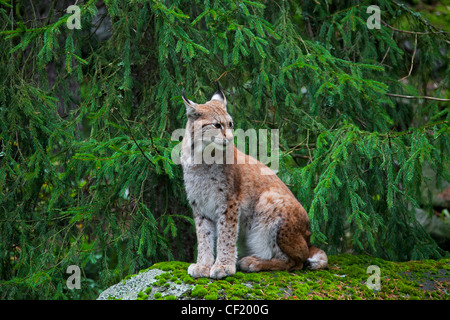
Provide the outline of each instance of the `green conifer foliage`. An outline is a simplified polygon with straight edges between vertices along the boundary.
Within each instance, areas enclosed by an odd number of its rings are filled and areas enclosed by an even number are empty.
[[[192,261],[195,242],[193,223],[185,196],[180,166],[174,163],[170,153],[179,142],[171,138],[175,129],[184,128],[186,120],[181,95],[182,86],[194,101],[207,101],[219,80],[225,91],[236,128],[280,129],[280,176],[309,212],[314,242],[332,254],[351,250],[393,260],[437,258],[445,254],[416,221],[414,208],[430,208],[430,199],[421,195],[422,169],[426,163],[437,173],[438,183],[449,179],[449,33],[433,26],[424,16],[398,1],[377,0],[381,16],[380,28],[367,28],[369,1],[330,0],[281,1],[137,0],[78,1],[82,29],[71,29],[66,25],[72,14],[65,11],[74,1],[0,1],[0,213],[0,298],[95,298],[99,289],[158,261],[175,259]],[[71,264],[82,268],[82,290],[68,290],[66,269]]]

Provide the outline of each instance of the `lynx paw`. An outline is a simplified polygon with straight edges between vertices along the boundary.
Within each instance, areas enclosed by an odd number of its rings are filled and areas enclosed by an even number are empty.
[[[240,269],[247,272],[257,272],[261,270],[260,263],[260,259],[252,256],[248,256],[239,260],[238,264]]]
[[[209,277],[210,273],[210,267],[203,265],[195,264],[191,264],[188,269],[188,274],[193,277],[196,278],[205,277]]]
[[[209,278],[220,279],[221,279],[227,276],[232,275],[236,273],[236,266],[234,265],[213,265],[211,268],[209,276],[211,277]]]

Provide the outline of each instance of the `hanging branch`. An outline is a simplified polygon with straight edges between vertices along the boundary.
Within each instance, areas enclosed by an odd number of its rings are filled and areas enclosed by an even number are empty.
[[[233,71],[235,68],[231,68],[233,69],[227,70],[220,75],[219,78],[218,78],[213,82],[217,82],[216,83],[225,75],[229,72]]]
[[[148,157],[140,146],[135,139],[132,131],[129,125],[122,115],[118,109],[119,108],[113,108],[112,111],[117,111],[117,113],[122,120],[123,122],[126,126],[129,132],[130,136],[130,137],[135,144],[137,146],[141,153],[145,158],[147,160],[151,163],[153,164],[153,162]],[[150,131],[149,130],[150,138],[153,150],[159,155],[159,153],[155,147],[153,143],[153,139]]]
[[[416,54],[417,46],[417,34],[415,34],[415,42],[413,54],[411,60],[411,65],[409,70],[408,75],[398,80],[399,81],[405,80],[406,79],[410,76],[413,69],[414,63],[414,59]]]
[[[419,35],[424,35],[431,34],[434,32],[420,32],[404,30],[398,29],[392,26],[381,20],[382,24],[392,30],[398,32],[410,34]]]
[[[386,95],[396,97],[410,99],[424,99],[428,100],[445,101],[450,101],[450,99],[440,98],[433,97],[427,96],[411,96],[396,94],[390,93],[386,93]]]
[[[403,4],[396,2],[398,1],[393,1],[394,4],[401,9],[406,11],[417,18],[417,20],[425,26],[430,30],[431,30],[431,33],[439,35],[440,34],[447,34],[450,32],[445,32],[441,30],[438,29],[431,24],[429,23],[418,15],[414,15],[416,13]],[[407,31],[396,29],[395,31],[403,32],[408,33],[416,33],[418,32],[415,32]],[[427,34],[425,33],[418,33],[419,34]],[[446,40],[444,40],[448,43],[450,42]]]
[[[397,32],[408,34],[421,35],[435,34],[436,35],[446,35],[450,33],[440,30],[439,31],[423,32],[411,31],[398,29],[392,26],[381,20],[381,23],[385,26],[394,31]],[[448,45],[450,42],[450,41],[446,39],[443,39],[443,41],[445,41]],[[424,22],[422,21],[421,21],[422,23]]]

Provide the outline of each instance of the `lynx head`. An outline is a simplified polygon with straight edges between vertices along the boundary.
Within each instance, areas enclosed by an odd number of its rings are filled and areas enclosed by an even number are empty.
[[[186,111],[188,120],[187,127],[188,128],[194,143],[201,142],[202,149],[212,143],[218,148],[226,146],[233,141],[233,120],[226,110],[227,102],[224,94],[218,85],[218,89],[212,96],[211,100],[203,104],[198,104],[186,98],[183,90],[182,97],[186,107]]]

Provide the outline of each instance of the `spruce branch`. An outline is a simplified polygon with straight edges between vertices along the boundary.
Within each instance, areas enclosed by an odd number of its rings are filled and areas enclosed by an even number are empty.
[[[428,100],[445,101],[450,101],[450,99],[440,98],[433,97],[427,96],[412,96],[397,94],[390,93],[386,93],[386,95],[396,97],[410,99],[423,99]]]
[[[418,15],[413,11],[403,4],[396,1],[393,1],[393,3],[399,7],[401,9],[406,11],[413,16],[421,23],[425,26],[430,30],[435,30],[431,32],[431,33],[439,35],[440,34],[447,34],[450,32],[445,32],[436,28],[436,27],[429,23]],[[404,32],[402,31],[397,29],[397,30],[394,31]],[[408,33],[410,32],[406,32],[404,33]]]
[[[91,32],[87,38],[86,42],[87,41],[95,34],[96,34],[97,31],[102,24],[105,18],[108,16],[108,12],[106,11],[99,20],[99,22],[97,24],[96,28]]]
[[[130,136],[130,137],[135,144],[138,148],[143,156],[144,156],[146,160],[153,164],[153,162],[148,157],[140,146],[135,139],[132,131],[131,128],[118,109],[119,108],[114,108],[110,111],[114,112],[115,110],[119,116],[122,120],[123,122],[126,126],[129,132]],[[155,147],[153,143],[153,139],[151,133],[149,130],[150,138],[153,150],[159,155],[159,153]]]
[[[236,68],[232,68],[232,69],[224,71],[219,77],[220,78],[218,78],[213,82],[217,82],[216,83],[225,75],[230,72],[234,70]]]
[[[413,69],[414,63],[414,59],[416,54],[417,46],[417,34],[415,34],[415,40],[414,49],[411,60],[411,65],[409,70],[408,75],[398,80],[398,81],[402,81],[406,79],[410,76]]]
[[[387,48],[386,52],[383,57],[380,63],[379,64],[379,65],[383,65],[383,63],[387,56],[391,48],[392,47],[388,47],[388,50]]]
[[[431,34],[436,32],[423,32],[411,31],[398,29],[388,24],[382,20],[381,19],[381,23],[390,29],[394,31],[409,34],[413,34],[417,36],[418,35],[426,35]],[[443,32],[441,33],[445,33],[447,32]]]

